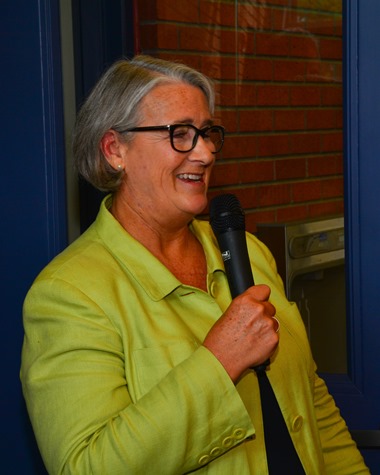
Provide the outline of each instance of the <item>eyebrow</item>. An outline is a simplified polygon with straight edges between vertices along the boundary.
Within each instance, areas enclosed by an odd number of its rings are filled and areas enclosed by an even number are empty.
[[[181,120],[173,122],[173,124],[187,124],[194,125],[194,120],[189,118],[187,119]],[[214,123],[213,119],[207,119],[206,121],[202,123],[201,128],[203,128],[209,126],[213,126],[214,124]]]

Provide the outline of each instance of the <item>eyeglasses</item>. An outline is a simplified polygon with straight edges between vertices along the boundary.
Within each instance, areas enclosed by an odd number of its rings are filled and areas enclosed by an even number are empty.
[[[137,127],[120,131],[120,133],[133,132],[146,132],[153,131],[168,130],[170,135],[170,142],[173,149],[178,152],[185,153],[190,151],[195,148],[199,136],[201,136],[207,145],[213,150],[210,151],[214,154],[218,153],[222,148],[224,141],[225,130],[224,127],[216,125],[209,126],[199,129],[190,124],[171,124],[173,125],[155,126]]]

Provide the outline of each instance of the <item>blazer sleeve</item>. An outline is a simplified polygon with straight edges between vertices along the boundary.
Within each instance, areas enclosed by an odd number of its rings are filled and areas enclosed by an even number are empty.
[[[35,434],[45,464],[50,474],[123,474],[128,473],[149,475],[185,473],[195,470],[239,444],[254,433],[254,428],[246,409],[234,385],[216,358],[201,345],[188,357],[173,369],[155,386],[139,400],[132,402],[125,374],[125,351],[118,331],[95,303],[67,282],[50,279],[37,281],[29,292],[24,305],[24,322],[25,336],[22,355],[21,377],[24,395]]]

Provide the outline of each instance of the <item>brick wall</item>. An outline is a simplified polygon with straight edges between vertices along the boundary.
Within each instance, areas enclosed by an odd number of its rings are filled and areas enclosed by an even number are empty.
[[[180,60],[200,70],[215,80],[217,95],[216,122],[223,124],[228,132],[223,152],[216,165],[210,190],[210,197],[220,193],[231,192],[238,196],[246,212],[247,229],[254,233],[257,222],[282,222],[343,213],[342,56],[341,0],[266,0],[252,1],[230,0],[137,0],[137,49],[141,52],[168,59]]]

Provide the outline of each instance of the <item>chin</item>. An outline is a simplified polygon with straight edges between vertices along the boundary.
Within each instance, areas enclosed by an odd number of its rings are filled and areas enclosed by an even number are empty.
[[[195,201],[193,202],[191,207],[190,208],[192,209],[192,213],[194,216],[200,214],[206,209],[207,205],[207,198],[205,197],[204,196],[202,200],[197,200],[197,204]]]
[[[192,196],[186,195],[188,196],[182,196],[181,205],[178,201],[178,209],[190,216],[191,218],[197,215],[202,213],[206,208],[208,203],[206,194],[193,194]]]

